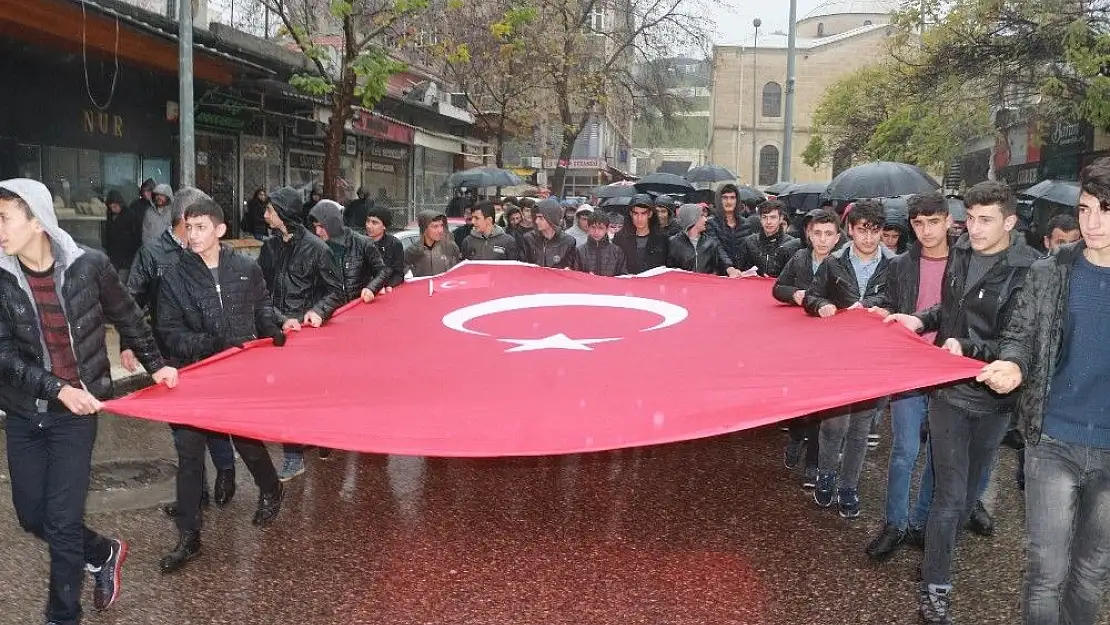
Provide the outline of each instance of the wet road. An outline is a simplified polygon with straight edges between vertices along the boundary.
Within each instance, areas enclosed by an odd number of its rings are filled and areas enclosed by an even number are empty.
[[[885,565],[871,565],[862,550],[880,522],[888,441],[870,454],[863,479],[864,516],[850,522],[817,507],[780,463],[784,433],[769,429],[694,442],[618,452],[536,459],[446,460],[337,453],[325,463],[309,452],[309,472],[289,483],[285,507],[276,525],[262,531],[249,524],[257,493],[240,464],[238,496],[227,508],[207,511],[203,556],[178,574],[162,576],[156,562],[176,538],[171,522],[154,508],[114,510],[111,501],[100,499],[87,519],[94,528],[128,537],[132,544],[123,597],[109,613],[85,615],[89,624],[453,624],[740,624],[763,625],[915,623],[915,580],[921,552],[906,548]],[[1022,504],[1013,481],[1014,454],[1006,449],[1002,459],[1003,484],[996,503],[996,537],[967,539],[959,552],[954,610],[959,623],[1016,624],[1022,560]],[[0,624],[39,623],[47,570],[45,549],[17,530],[5,471],[0,488]],[[104,418],[97,458],[172,454],[165,426]]]

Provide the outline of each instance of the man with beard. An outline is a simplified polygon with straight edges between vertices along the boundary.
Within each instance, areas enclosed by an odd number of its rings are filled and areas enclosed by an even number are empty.
[[[1025,278],[1037,255],[1014,231],[1017,221],[1015,197],[1009,186],[991,181],[973,185],[964,196],[967,207],[967,232],[951,248],[944,275],[940,303],[913,315],[893,314],[885,322],[901,324],[920,334],[936,332],[935,344],[953,354],[989,362],[997,358],[1001,333],[1007,324]],[[950,607],[952,589],[951,568],[956,539],[977,499],[977,488],[1010,424],[1014,398],[1000,396],[981,383],[973,381],[936,390],[929,397],[928,420],[935,481],[933,501],[926,526],[925,551],[918,602],[921,617],[927,624],[951,624]]]
[[[741,255],[737,267],[746,272],[754,267],[761,276],[777,277],[790,257],[784,253],[784,247],[792,250],[795,239],[784,232],[784,205],[776,200],[769,200],[760,204],[758,208],[761,226],[761,230],[744,238],[741,244]]]
[[[654,210],[654,202],[651,197],[645,194],[638,194],[631,199],[626,217],[620,231],[613,237],[613,241],[624,253],[628,273],[636,274],[656,268],[666,266],[668,255],[669,238],[659,225],[658,218]]]
[[[250,259],[220,245],[220,237],[227,231],[222,209],[212,200],[201,200],[189,207],[184,214],[189,249],[160,283],[157,329],[169,359],[177,365],[188,365],[259,337],[268,337],[279,347],[285,344],[284,330],[300,330],[297,319],[284,319],[271,305],[261,268]],[[159,561],[162,573],[172,573],[200,555],[201,499],[204,470],[204,451],[211,432],[195,427],[175,425],[175,445],[178,455],[176,521],[179,533],[177,545]],[[259,488],[259,497],[253,523],[260,526],[270,523],[280,511],[283,489],[264,443],[235,435],[232,441]]]
[[[293,319],[311,327],[320,327],[345,302],[343,285],[327,244],[307,231],[301,218],[304,213],[301,193],[287,186],[271,194],[265,217],[268,225],[276,234],[264,242],[259,257],[259,264],[274,306],[283,317]],[[286,481],[304,473],[303,457],[289,449],[280,473],[281,480]]]
[[[543,267],[570,269],[576,266],[576,243],[573,237],[561,231],[560,227],[563,209],[557,200],[550,198],[540,202],[534,217],[535,229],[524,235],[521,256],[522,261]]]

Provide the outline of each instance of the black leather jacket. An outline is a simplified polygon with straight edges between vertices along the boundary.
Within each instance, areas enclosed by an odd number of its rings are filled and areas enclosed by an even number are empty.
[[[525,234],[522,239],[522,246],[521,261],[544,267],[559,268],[572,268],[576,266],[577,255],[576,251],[577,243],[573,237],[558,230],[552,239],[547,239],[536,229]]]
[[[141,248],[132,265],[127,284],[129,290],[138,305],[151,313],[152,318],[156,318],[157,296],[160,286],[160,281],[168,269],[176,265],[184,254],[185,250],[168,229],[159,237]]]
[[[797,290],[807,291],[811,288],[815,274],[813,269],[812,250],[808,248],[801,248],[790,258],[777,278],[772,290],[773,297],[780,302],[796,305],[793,298]]]
[[[102,399],[112,395],[112,384],[105,337],[105,323],[113,324],[123,342],[133,349],[137,358],[148,371],[156,371],[165,365],[156,346],[152,332],[105,254],[74,244],[63,257],[55,249],[55,272],[81,381],[90,393]],[[0,408],[11,417],[34,418],[44,427],[49,427],[52,416],[39,411],[47,409],[46,402],[56,400],[59,392],[67,383],[51,373],[45,366],[45,351],[38,314],[30,296],[26,280],[15,257],[0,257]]]
[[[341,276],[346,302],[360,298],[362,289],[367,288],[376,294],[386,285],[386,267],[379,249],[372,239],[347,228],[345,238],[337,243],[344,246],[341,267]]]
[[[728,268],[733,267],[733,263],[716,238],[704,233],[699,237],[696,248],[686,233],[682,233],[674,236],[669,240],[667,266],[673,268],[681,269],[697,273],[720,275],[725,275]]]
[[[384,278],[386,286],[395,287],[404,283],[405,265],[403,244],[393,235],[386,233],[375,243],[382,257],[385,268]]]
[[[767,237],[761,229],[759,231],[749,235],[741,241],[741,255],[738,261],[737,268],[745,271],[755,266],[760,275],[776,277],[780,274],[786,264],[797,249],[796,245],[797,239],[782,232],[773,237]]]
[[[940,346],[950,337],[958,340],[965,356],[986,362],[998,359],[1001,332],[1007,325],[1016,299],[1029,269],[1038,256],[1034,249],[1025,244],[1023,236],[1011,235],[1011,246],[978,283],[971,285],[965,284],[972,255],[970,241],[966,233],[951,248],[945,272],[940,303],[915,315],[924,323],[923,333],[937,332],[936,345]],[[1000,396],[981,383],[971,382],[941,389],[937,394],[951,404],[988,412],[1008,412],[1014,403],[1013,396]]]
[[[620,248],[606,237],[600,241],[596,241],[591,237],[584,243],[578,246],[577,251],[578,264],[575,268],[580,271],[596,275],[611,277],[628,274],[627,265],[624,253]]]
[[[160,312],[156,325],[157,334],[165,347],[167,359],[179,366],[194,363],[234,345],[259,337],[272,337],[280,333],[284,318],[272,307],[261,269],[252,259],[225,247],[219,252],[219,285],[214,280],[211,272],[197,253],[187,252],[177,265],[169,269],[161,283],[159,294]]]
[[[746,238],[760,228],[758,215],[736,213],[736,227],[729,227],[722,210],[718,208],[714,212],[713,216],[706,221],[707,234],[718,240],[729,259],[738,262],[743,254],[743,243]]]
[[[882,304],[886,285],[887,272],[894,253],[879,245],[880,260],[872,276],[861,292],[850,257],[852,248],[851,243],[836,251],[824,260],[816,272],[811,288],[807,290],[803,305],[809,315],[818,316],[819,309],[828,304],[833,304],[839,309],[847,309],[858,302],[865,308]]]
[[[293,238],[286,242],[279,233],[264,242],[260,253],[259,262],[274,305],[282,314],[299,319],[309,311],[316,311],[325,321],[341,306],[345,303],[343,286],[326,243],[317,237],[308,233],[303,226],[285,221]]]
[[[1017,391],[1016,412],[1025,430],[1027,444],[1038,445],[1042,434],[1044,412],[1052,380],[1064,354],[1064,339],[1069,322],[1068,304],[1070,280],[1075,265],[1086,246],[1081,242],[1061,247],[1054,255],[1034,262],[1030,268],[1011,312],[1009,322],[1001,334],[998,359],[1012,362],[1018,365],[1022,373],[1022,387]]]

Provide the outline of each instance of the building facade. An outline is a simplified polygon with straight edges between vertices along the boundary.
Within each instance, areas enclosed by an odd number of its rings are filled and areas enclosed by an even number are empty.
[[[745,183],[765,186],[779,181],[783,160],[784,116],[788,39],[784,33],[760,34],[749,45],[715,46],[714,51],[708,160],[732,168]],[[794,182],[825,182],[833,177],[833,166],[826,164],[814,169],[804,164],[802,155],[813,135],[812,119],[815,110],[826,90],[840,78],[888,57],[891,13],[901,7],[899,0],[831,0],[820,5],[797,22],[796,56],[795,111],[791,168]]]

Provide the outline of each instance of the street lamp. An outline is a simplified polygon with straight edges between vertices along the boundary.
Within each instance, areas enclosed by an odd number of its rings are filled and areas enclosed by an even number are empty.
[[[752,132],[752,176],[750,184],[754,187],[757,183],[758,177],[757,140],[756,132],[758,93],[758,80],[756,70],[757,66],[758,42],[759,30],[762,24],[760,18],[755,18],[752,23],[754,28],[753,44],[752,79],[752,122],[751,126]]]

